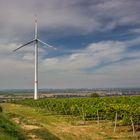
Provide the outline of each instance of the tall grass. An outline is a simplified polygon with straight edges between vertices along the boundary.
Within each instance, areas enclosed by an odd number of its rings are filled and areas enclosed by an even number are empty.
[[[16,124],[11,121],[10,120],[10,119],[3,114],[1,112],[0,117],[0,132],[1,132],[6,135],[7,133],[7,135],[12,137],[16,139],[17,140],[26,140],[26,138],[24,134],[20,128],[20,126],[19,128]]]

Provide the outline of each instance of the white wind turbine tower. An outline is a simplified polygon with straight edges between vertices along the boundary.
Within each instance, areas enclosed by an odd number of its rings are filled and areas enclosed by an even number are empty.
[[[24,47],[30,44],[34,43],[35,47],[35,72],[34,87],[34,100],[37,100],[38,98],[38,44],[39,42],[46,46],[50,48],[52,48],[56,50],[56,48],[52,46],[47,43],[43,42],[42,40],[38,39],[37,24],[37,19],[35,16],[35,38],[27,43],[22,45],[23,46],[18,47],[17,49],[13,50],[14,52],[22,48],[23,47]]]

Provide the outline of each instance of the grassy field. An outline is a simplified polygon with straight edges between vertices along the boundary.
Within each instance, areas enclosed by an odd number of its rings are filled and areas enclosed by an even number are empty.
[[[0,113],[0,140],[16,140],[20,139],[21,140],[25,140],[27,139],[26,136],[21,128],[17,124],[10,120],[10,119],[6,114]]]
[[[92,121],[86,121],[86,122],[79,120],[73,116],[61,115],[53,115],[45,110],[38,108],[15,104],[9,103],[3,103],[1,105],[3,109],[3,113],[0,113],[3,115],[8,117],[10,121],[14,123],[15,127],[19,126],[18,129],[22,135],[23,133],[26,135],[26,139],[39,140],[116,140],[114,139],[123,140],[131,140],[136,139],[134,140],[140,139],[140,131],[135,131],[137,132],[133,135],[131,124],[130,126],[118,126],[116,127],[116,131],[114,134],[114,122],[105,120],[102,121],[98,124],[96,120]],[[20,140],[21,138],[16,137],[9,135],[6,131],[2,131],[0,128],[0,139],[8,140],[11,136],[11,140],[18,139]]]

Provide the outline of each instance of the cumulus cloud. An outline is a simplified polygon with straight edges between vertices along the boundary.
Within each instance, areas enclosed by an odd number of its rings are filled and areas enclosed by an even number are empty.
[[[63,0],[39,0],[41,1],[33,0],[26,1],[16,0],[9,1],[7,0],[0,0],[0,27],[1,31],[0,35],[4,37],[9,37],[8,41],[14,40],[18,40],[19,38],[24,36],[26,38],[28,32],[28,36],[31,35],[31,28],[33,32],[33,14],[37,13],[39,21],[39,26],[41,30],[51,30],[55,35],[60,36],[60,31],[62,36],[72,34],[87,34],[96,31],[102,31],[111,30],[119,26],[123,26],[128,25],[126,26],[139,25],[140,21],[136,19],[140,18],[139,14],[140,10],[140,1],[136,0],[111,0],[105,1],[107,0],[101,0],[97,1],[95,0],[91,1],[77,0],[72,0],[71,2]],[[66,32],[68,28],[71,29],[67,32]],[[29,31],[30,28],[30,33]]]
[[[126,48],[124,47],[126,47],[124,43],[117,41],[102,41],[104,42],[94,43],[93,43],[86,47],[85,49],[81,50],[81,53],[74,53],[68,56],[64,56],[57,58],[51,58],[43,60],[42,64],[48,69],[53,69],[53,68],[57,70],[80,70],[94,67],[102,63],[103,62],[107,63],[108,62],[118,61],[119,60],[123,58],[124,52]]]
[[[81,0],[72,0],[68,1],[64,0],[30,0],[26,1],[18,0],[14,0],[10,1],[6,0],[0,0],[0,67],[0,77],[4,80],[0,80],[0,88],[16,88],[14,87],[22,88],[29,88],[33,86],[34,66],[34,48],[30,46],[26,47],[18,52],[12,53],[12,51],[21,45],[21,40],[24,42],[34,38],[33,34],[34,32],[34,14],[38,14],[38,24],[40,31],[47,32],[46,36],[42,36],[45,38],[53,37],[53,39],[66,36],[85,35],[89,35],[98,32],[105,32],[114,30],[120,27],[131,27],[128,29],[128,33],[139,34],[140,14],[140,1],[136,0],[88,0],[89,1]],[[139,51],[135,50],[131,52],[129,49],[140,44],[140,39],[138,36],[137,38],[125,41],[120,39],[101,40],[95,42],[90,40],[90,44],[86,45],[81,49],[76,50],[69,49],[70,53],[69,54],[65,53],[62,55],[57,55],[49,57],[48,53],[42,48],[39,49],[39,67],[40,87],[50,88],[52,87],[56,88],[75,87],[90,87],[131,86],[138,86],[139,80],[137,75],[140,71],[139,63],[140,55]]]
[[[138,39],[134,39],[127,41],[103,41],[95,43],[90,44],[83,49],[79,50],[76,52],[69,55],[63,55],[63,56],[48,58],[42,56],[47,54],[41,52],[40,50],[39,54],[43,57],[40,57],[39,70],[40,87],[64,88],[67,87],[102,87],[106,86],[110,87],[115,86],[138,86],[138,80],[137,75],[140,70],[138,63],[140,62],[140,55],[139,51],[135,52],[135,51],[132,52],[128,51],[129,46],[134,44],[138,44]],[[0,72],[0,76],[4,78],[4,81],[0,81],[0,85],[4,87],[5,79],[10,86],[8,87],[24,87],[28,88],[32,87],[32,83],[34,72],[34,59],[33,50],[29,47],[25,48],[30,50],[28,51],[21,51],[16,54],[7,55],[7,58],[1,58],[0,62],[1,68]],[[3,44],[3,50],[0,54],[7,53],[7,50],[11,50],[17,47],[11,44],[4,46]],[[10,83],[13,81],[10,79],[14,79],[14,83]]]
[[[123,42],[119,41],[105,41],[89,44],[85,49],[81,50],[81,54],[80,52],[65,56],[56,58],[49,58],[42,60],[41,67],[41,75],[46,73],[51,80],[53,81],[55,76],[55,83],[57,83],[57,81],[61,81],[61,83],[65,84],[61,87],[80,87],[80,85],[87,87],[117,87],[138,86],[138,83],[139,79],[137,78],[139,71],[140,73],[140,68],[138,64],[140,61],[140,54],[137,50],[137,52],[133,52],[127,51],[129,47],[129,42],[132,46],[132,44],[136,44],[138,43],[136,39],[132,40]]]

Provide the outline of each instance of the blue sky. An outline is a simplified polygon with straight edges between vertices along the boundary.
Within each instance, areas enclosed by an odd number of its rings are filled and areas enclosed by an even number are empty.
[[[39,38],[45,42],[47,42],[56,47],[56,51],[48,49],[44,46],[40,46],[39,51],[39,88],[83,88],[126,87],[139,87],[140,83],[139,72],[140,74],[140,13],[140,0],[70,0],[27,0],[24,1],[20,0],[0,0],[0,80],[0,88],[33,88],[34,72],[34,46],[29,46],[24,48],[13,54],[12,50],[34,38],[34,14],[37,14],[38,20],[38,28]]]

